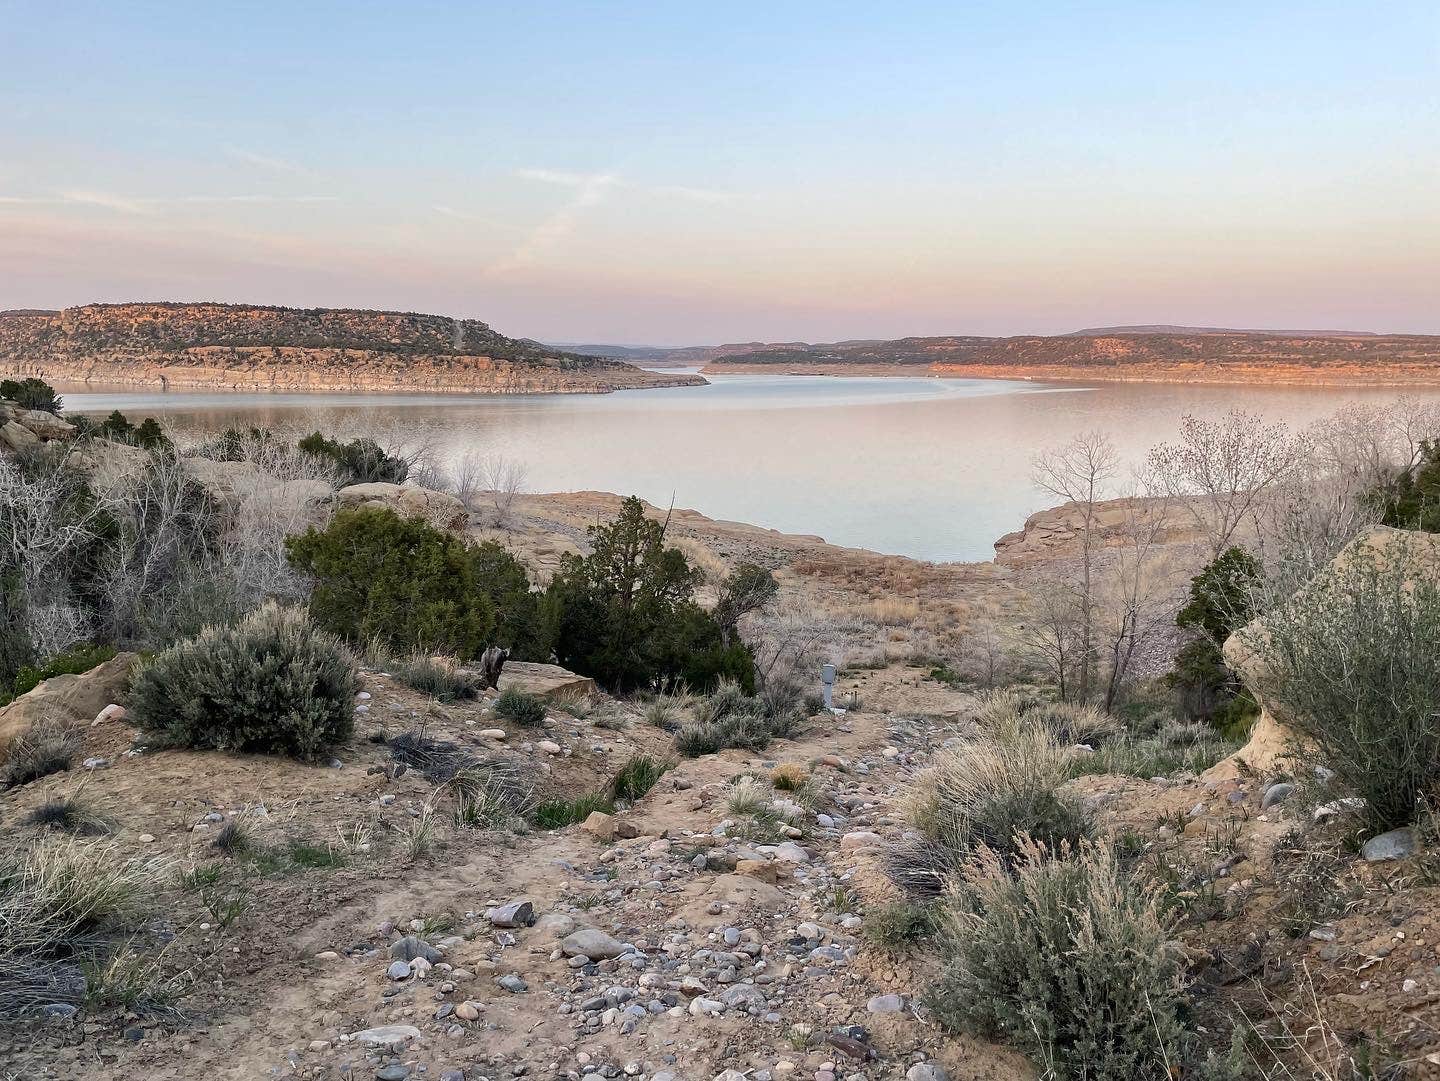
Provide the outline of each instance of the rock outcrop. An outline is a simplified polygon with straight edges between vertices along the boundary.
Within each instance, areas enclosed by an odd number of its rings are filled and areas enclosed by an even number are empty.
[[[1242,769],[1257,773],[1273,772],[1299,739],[1272,695],[1274,675],[1265,660],[1266,620],[1262,616],[1229,638],[1222,647],[1227,665],[1237,673],[1261,707],[1261,714],[1252,729],[1246,745],[1205,774],[1211,779],[1233,775]],[[1440,535],[1376,526],[1352,540],[1320,574],[1285,603],[1289,606],[1303,604],[1320,583],[1344,575],[1359,559],[1400,557],[1415,566],[1440,576]]]
[[[508,338],[479,321],[420,314],[333,309],[296,309],[246,305],[153,303],[81,306],[56,312],[0,313],[0,367],[15,374],[55,381],[234,391],[413,391],[478,394],[603,393],[621,389],[705,384],[701,376],[653,373],[616,360],[565,352],[529,340]]]
[[[462,532],[468,527],[470,516],[461,500],[449,493],[416,487],[383,482],[372,482],[346,486],[334,494],[339,507],[370,507],[388,509],[404,517],[421,518],[438,528]]]
[[[14,401],[0,399],[0,451],[20,451],[32,449],[50,441],[68,439],[75,431],[72,425],[51,413],[23,408]]]
[[[0,761],[4,757],[11,742],[39,721],[59,720],[74,723],[88,723],[95,720],[106,707],[122,700],[138,655],[124,652],[83,674],[56,676],[44,681],[6,706],[0,708]]]

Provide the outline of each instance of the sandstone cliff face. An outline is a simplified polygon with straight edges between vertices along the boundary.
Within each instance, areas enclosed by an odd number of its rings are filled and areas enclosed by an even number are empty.
[[[85,306],[52,313],[0,313],[0,371],[54,381],[102,383],[159,388],[256,391],[391,391],[488,394],[599,393],[631,388],[704,384],[699,376],[650,373],[622,362],[570,353],[498,334],[483,322],[420,314],[323,309],[309,310],[215,304],[126,304]]]

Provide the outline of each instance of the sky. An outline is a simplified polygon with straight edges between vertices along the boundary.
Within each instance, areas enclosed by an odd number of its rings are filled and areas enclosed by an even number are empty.
[[[669,344],[1060,332],[1091,326],[1153,323],[1440,333],[1440,4],[1417,2],[893,2],[636,3],[280,2],[179,3],[0,0],[0,308],[169,299],[415,310],[483,319],[506,334],[560,342]]]

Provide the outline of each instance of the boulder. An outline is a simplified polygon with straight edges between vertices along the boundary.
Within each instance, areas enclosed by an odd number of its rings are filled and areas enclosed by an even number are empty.
[[[75,430],[73,425],[54,414],[39,410],[18,409],[12,419],[27,429],[39,439],[45,441],[67,439],[73,435]]]
[[[324,518],[318,509],[333,495],[330,485],[319,479],[301,479],[283,480],[264,472],[249,462],[227,462],[195,457],[182,460],[186,473],[218,503],[231,512],[242,511],[248,508],[263,509],[267,515],[281,514],[290,519],[311,514],[316,525]]]
[[[15,421],[11,420],[0,424],[0,446],[18,452],[32,449],[41,445],[41,440],[27,428]]]
[[[1415,831],[1409,827],[1402,827],[1370,838],[1361,846],[1361,857],[1368,862],[1378,862],[1405,859],[1418,853],[1420,847]]]
[[[595,960],[612,959],[628,952],[628,946],[596,928],[582,928],[566,936],[561,943],[561,951],[566,957],[583,956]]]
[[[138,658],[135,653],[122,653],[87,672],[77,675],[62,675],[46,680],[8,705],[0,708],[0,757],[13,739],[41,719],[56,719],[88,724],[111,705],[123,699],[130,675]]]
[[[1205,772],[1203,780],[1215,782],[1232,779],[1244,773],[1266,774],[1276,772],[1301,741],[1271,694],[1274,678],[1262,654],[1267,635],[1264,616],[1229,637],[1223,647],[1226,664],[1237,673],[1261,707],[1261,715],[1252,727],[1247,745]],[[1359,558],[1401,556],[1440,575],[1440,535],[1375,526],[1348,543],[1329,565],[1285,604],[1303,604],[1316,584],[1342,574]]]
[[[438,528],[463,532],[469,526],[470,516],[463,503],[456,496],[446,493],[412,486],[381,482],[373,482],[346,486],[334,495],[340,507],[373,507],[389,509],[403,517],[421,518]]]

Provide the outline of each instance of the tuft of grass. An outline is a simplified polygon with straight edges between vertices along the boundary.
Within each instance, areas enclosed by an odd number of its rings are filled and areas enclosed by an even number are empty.
[[[181,888],[189,892],[200,892],[218,885],[224,876],[224,868],[218,863],[197,865],[180,873],[179,882]]]
[[[438,826],[437,817],[433,804],[427,801],[418,814],[402,832],[407,856],[412,861],[419,859],[430,852],[433,847]]]
[[[908,954],[934,935],[937,929],[932,907],[909,901],[900,901],[882,905],[866,912],[862,928],[865,939],[880,951],[890,955]]]
[[[544,800],[537,804],[532,813],[532,821],[538,829],[558,829],[583,821],[596,811],[610,813],[614,811],[614,804],[606,793],[597,792],[583,795],[569,799],[555,798]]]
[[[679,727],[679,711],[670,698],[663,696],[659,696],[644,705],[642,715],[646,723],[667,732],[675,732]]]
[[[463,669],[453,659],[417,654],[390,663],[388,667],[393,678],[413,689],[444,703],[476,699],[481,691],[479,676]]]
[[[167,975],[163,960],[165,949],[156,954],[135,949],[133,938],[115,950],[103,962],[89,966],[86,971],[85,1004],[91,1009],[122,1007],[133,1012],[150,1014],[173,1011],[174,1003],[184,994],[185,982],[181,974]]]
[[[212,847],[217,851],[227,856],[240,856],[256,852],[259,846],[250,825],[240,818],[232,818],[223,825],[212,841]]]
[[[232,885],[222,878],[201,889],[201,899],[215,924],[222,930],[227,929],[250,909],[251,895],[248,887],[243,884]]]
[[[20,849],[0,854],[0,940],[9,954],[48,957],[75,952],[89,936],[109,926],[125,924],[139,914],[147,900],[155,894],[166,869],[162,861],[124,856],[115,842],[93,842],[51,833]]]
[[[643,797],[675,763],[669,759],[658,759],[646,754],[639,754],[629,758],[610,781],[610,798],[615,801],[633,802]]]
[[[11,741],[4,763],[0,768],[0,789],[15,788],[69,769],[82,744],[81,730],[76,724],[57,717],[46,717],[36,721]]]
[[[25,818],[26,824],[83,836],[96,836],[109,833],[113,828],[113,822],[93,807],[89,801],[76,795],[68,797],[54,797],[32,810]]]
[[[747,775],[736,780],[729,788],[727,799],[727,807],[730,813],[736,815],[753,816],[771,808],[772,793],[768,786],[755,777]]]
[[[957,852],[950,846],[930,838],[911,836],[887,848],[883,853],[882,866],[888,878],[909,897],[918,900],[932,900],[944,893],[948,877],[958,868]]]
[[[542,724],[545,718],[545,705],[539,698],[531,694],[511,688],[503,692],[496,701],[494,711],[496,715],[520,725],[533,727]]]
[[[594,698],[588,694],[576,694],[572,693],[557,697],[554,702],[557,708],[578,720],[584,720],[588,718],[595,712],[597,705]]]
[[[532,784],[515,771],[497,762],[469,766],[455,774],[445,786],[456,799],[455,823],[464,828],[498,828],[516,830],[522,828],[534,805],[534,794]]]
[[[832,888],[827,898],[829,906],[832,910],[841,915],[848,915],[857,911],[857,901],[854,893],[846,885],[837,883]]]
[[[811,776],[810,771],[805,765],[798,763],[782,763],[773,768],[770,775],[770,782],[775,789],[783,791],[795,792],[803,789],[809,785]]]
[[[1100,746],[1094,753],[1075,755],[1071,761],[1071,776],[1110,774],[1133,776],[1142,778],[1167,777],[1182,773],[1201,773],[1233,753],[1239,745],[1216,734],[1213,729],[1207,728],[1197,741],[1188,743],[1173,742],[1164,735],[1145,739],[1118,739]]]
[[[457,920],[453,913],[448,912],[428,913],[420,917],[421,926],[417,934],[423,939],[428,939],[434,936],[442,936],[454,931],[457,925]]]
[[[1094,833],[1093,821],[1076,799],[1060,790],[1071,777],[1072,751],[1058,742],[1048,726],[1017,725],[1014,729],[978,738],[942,754],[912,800],[912,818],[930,838],[962,855],[981,845],[1001,854],[1017,852],[1022,839],[1056,849],[1065,844],[1075,845]]]
[[[285,856],[293,869],[302,870],[336,869],[345,866],[347,862],[347,856],[344,850],[335,846],[296,840],[289,842],[285,850]]]

